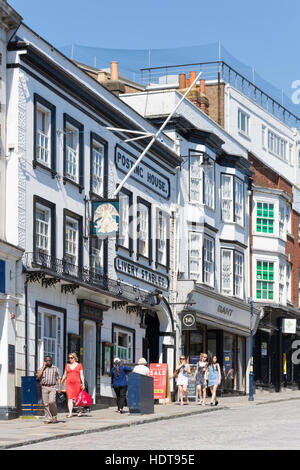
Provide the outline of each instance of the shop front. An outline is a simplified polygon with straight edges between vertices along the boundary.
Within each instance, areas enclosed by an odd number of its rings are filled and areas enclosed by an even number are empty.
[[[284,387],[300,388],[300,374],[299,355],[298,351],[300,348],[300,319],[297,315],[296,309],[285,309],[268,306],[264,306],[264,317],[260,322],[258,330],[255,336],[254,369],[254,379],[257,387],[266,388],[272,388],[278,392]]]
[[[189,302],[181,313],[182,326],[181,353],[186,355],[191,363],[197,363],[200,353],[205,352],[210,357],[216,355],[221,368],[222,375],[221,392],[247,393],[247,371],[249,359],[249,349],[251,326],[250,306],[244,302],[221,295],[196,284],[189,296]],[[186,322],[186,317],[191,320]]]

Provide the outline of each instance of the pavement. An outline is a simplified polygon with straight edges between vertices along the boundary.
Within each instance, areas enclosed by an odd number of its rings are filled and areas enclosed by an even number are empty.
[[[200,406],[196,403],[192,402],[188,405],[181,406],[177,403],[155,405],[154,410],[154,414],[131,414],[125,411],[122,415],[116,412],[116,408],[112,407],[98,410],[93,410],[79,418],[75,415],[70,419],[66,419],[66,413],[59,413],[57,424],[51,424],[45,425],[43,417],[20,418],[8,421],[0,421],[0,449],[9,449],[41,442],[68,437],[106,431],[160,421],[195,415],[211,413],[217,413],[221,410],[245,410],[243,409],[273,403],[296,400],[300,400],[300,391],[297,390],[293,391],[286,390],[279,393],[261,392],[257,392],[254,396],[254,401],[249,401],[248,396],[227,396],[219,398],[219,405],[213,407],[209,406],[209,397],[207,400],[207,406]]]

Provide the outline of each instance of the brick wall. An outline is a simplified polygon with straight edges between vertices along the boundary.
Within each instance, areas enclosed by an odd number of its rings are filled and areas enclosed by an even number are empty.
[[[290,254],[291,258],[291,296],[292,302],[295,307],[298,307],[299,303],[299,291],[298,287],[299,283],[300,257],[300,245],[298,240],[299,238],[298,234],[299,214],[292,209],[291,212],[291,229],[292,233],[287,236],[286,247],[286,255]],[[255,185],[268,188],[272,188],[285,191],[291,198],[291,204],[293,201],[293,193],[292,184],[276,173],[269,168],[264,166],[262,162],[249,153],[249,160],[254,163],[251,168],[254,172],[253,181]],[[250,241],[252,246],[252,214],[251,212],[250,225],[251,230]],[[251,260],[251,266],[252,264],[252,258]]]
[[[208,114],[214,121],[218,123],[224,128],[224,94],[225,84],[220,82],[219,89],[219,95],[220,109],[218,113],[218,84],[210,85],[206,83],[205,92],[206,96],[209,101],[209,105]],[[218,122],[218,117],[220,117],[220,122]]]

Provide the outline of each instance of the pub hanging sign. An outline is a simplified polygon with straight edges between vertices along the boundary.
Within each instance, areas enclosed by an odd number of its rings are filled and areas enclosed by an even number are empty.
[[[93,231],[93,235],[99,238],[104,238],[117,236],[119,232],[120,211],[118,199],[106,199],[108,200],[96,201],[92,201],[92,215]]]

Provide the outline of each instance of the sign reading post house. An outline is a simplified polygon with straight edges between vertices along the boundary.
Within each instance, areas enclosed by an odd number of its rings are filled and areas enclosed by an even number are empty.
[[[146,163],[140,163],[135,169],[131,177],[151,190],[166,199],[168,199],[170,195],[170,182],[168,178],[164,176],[158,171],[150,166]],[[119,170],[125,174],[127,174],[136,162],[137,157],[125,150],[120,146],[116,146],[115,157],[115,164],[118,170]]]

